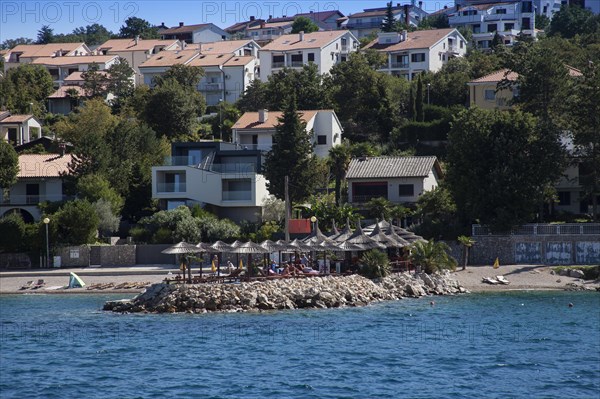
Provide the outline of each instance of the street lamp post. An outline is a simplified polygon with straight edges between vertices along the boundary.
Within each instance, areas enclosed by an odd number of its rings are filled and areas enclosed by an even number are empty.
[[[429,83],[427,83],[427,94],[428,106],[430,103],[430,88],[431,84]]]
[[[46,267],[50,267],[49,254],[49,234],[48,227],[50,220],[50,219],[46,217],[46,218],[43,219],[43,223],[45,224],[46,238]]]
[[[222,105],[223,99],[219,99],[219,125],[220,141],[223,141],[222,128]]]
[[[317,220],[316,216],[312,216],[310,219],[310,220],[312,224],[311,226],[312,228],[313,233],[315,230],[315,224]]]

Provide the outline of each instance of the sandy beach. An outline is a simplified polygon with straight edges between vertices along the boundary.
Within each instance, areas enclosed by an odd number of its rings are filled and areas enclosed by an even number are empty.
[[[144,266],[109,268],[88,268],[8,271],[0,272],[0,294],[97,293],[134,293],[141,292],[146,284],[151,284],[160,282],[179,273],[178,269],[171,265],[162,266]],[[553,267],[547,266],[523,265],[503,265],[496,269],[491,266],[470,266],[465,270],[458,269],[451,275],[464,287],[472,292],[522,290],[562,290],[570,288],[574,284],[586,287],[593,288],[600,286],[598,282],[587,281],[551,273]],[[69,281],[69,272],[76,272],[86,284],[85,288],[65,289]],[[483,277],[503,276],[511,283],[507,285],[492,285],[482,282]],[[37,289],[19,289],[31,280],[35,283],[43,278],[45,285]],[[197,274],[199,270],[195,269],[192,274]],[[136,286],[128,288],[125,284]]]

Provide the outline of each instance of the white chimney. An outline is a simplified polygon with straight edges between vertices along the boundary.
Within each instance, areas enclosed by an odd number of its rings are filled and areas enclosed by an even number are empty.
[[[304,31],[300,31],[299,34],[299,41],[303,41],[304,39]]]
[[[139,42],[140,38],[140,36],[138,35],[136,35],[134,41],[135,41],[135,45],[137,46]]]
[[[267,121],[268,117],[268,110],[266,109],[260,109],[258,112],[258,120],[260,123],[264,123]]]
[[[408,37],[408,32],[407,30],[403,30],[402,35],[402,41],[406,41]]]

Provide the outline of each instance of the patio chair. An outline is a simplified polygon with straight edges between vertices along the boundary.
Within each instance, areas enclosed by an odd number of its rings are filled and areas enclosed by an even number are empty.
[[[19,290],[25,290],[31,288],[32,288],[33,284],[33,281],[29,281],[24,284],[24,285],[19,288]]]
[[[37,289],[42,287],[46,284],[45,283],[43,279],[38,279],[37,283],[32,287],[30,288],[33,289]]]

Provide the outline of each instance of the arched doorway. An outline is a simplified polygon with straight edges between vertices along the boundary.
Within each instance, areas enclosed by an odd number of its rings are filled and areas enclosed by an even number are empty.
[[[35,222],[34,218],[30,212],[24,209],[18,208],[14,208],[6,211],[2,216],[7,216],[11,214],[17,214],[21,216],[25,223],[26,223],[30,224]]]

